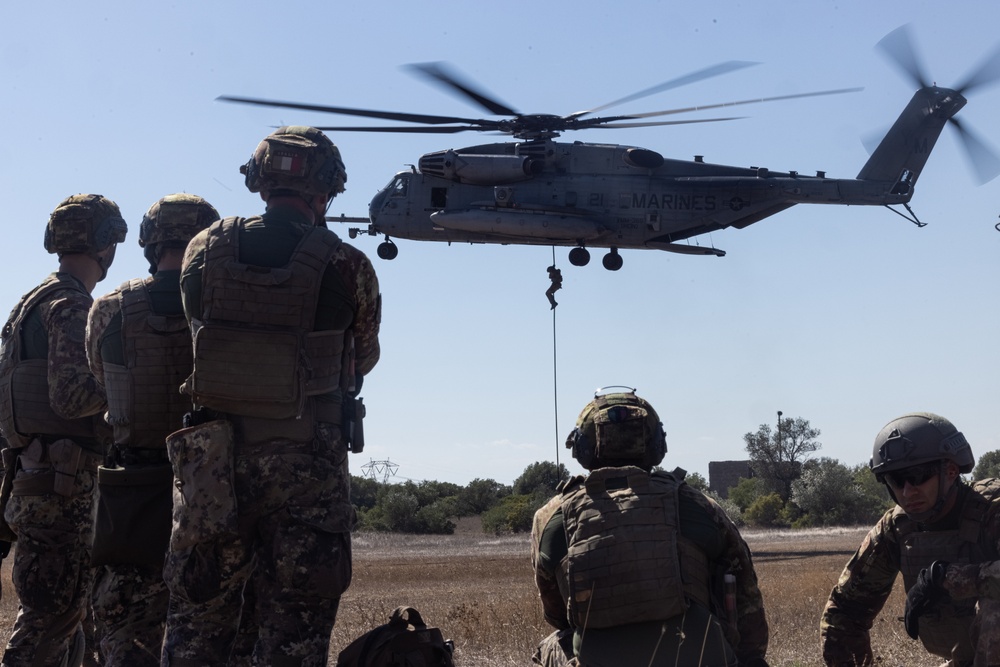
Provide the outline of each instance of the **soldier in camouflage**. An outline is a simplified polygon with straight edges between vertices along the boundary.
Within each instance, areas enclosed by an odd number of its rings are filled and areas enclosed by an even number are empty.
[[[149,208],[140,225],[139,242],[150,265],[151,278],[130,280],[95,301],[90,311],[87,333],[87,355],[91,370],[108,395],[107,423],[113,428],[114,439],[104,465],[98,471],[100,496],[93,552],[96,573],[93,605],[105,667],[156,667],[159,663],[169,595],[163,579],[163,562],[171,530],[172,474],[164,442],[170,433],[181,428],[184,415],[192,404],[178,390],[192,369],[191,340],[180,298],[180,268],[187,241],[220,217],[214,207],[197,195],[175,194],[160,199]]]
[[[827,603],[821,619],[821,637],[824,662],[831,666],[871,665],[875,661],[868,632],[891,592],[899,573],[908,595],[904,611],[904,629],[914,639],[919,638],[928,652],[945,660],[948,667],[1000,667],[1000,480],[988,479],[966,484],[960,475],[974,470],[974,455],[963,434],[947,419],[931,413],[911,413],[889,422],[876,437],[870,468],[885,485],[897,505],[877,522],[846,566]]]
[[[540,643],[533,662],[549,667],[584,664],[588,667],[654,667],[684,665],[711,667],[767,667],[768,626],[750,552],[735,526],[716,503],[683,482],[684,471],[651,471],[665,456],[666,443],[662,425],[651,405],[631,391],[600,394],[584,408],[566,444],[589,475],[564,482],[559,494],[534,514],[532,533],[532,563],[546,621],[557,630]]]
[[[243,586],[253,574],[260,627],[252,664],[286,667],[325,665],[340,599],[352,579],[350,533],[356,519],[350,497],[347,450],[360,451],[362,404],[354,397],[379,357],[380,294],[374,270],[366,256],[325,228],[325,211],[347,179],[338,150],[322,132],[311,127],[282,127],[263,140],[242,170],[248,188],[267,202],[264,215],[251,218],[226,218],[196,236],[186,250],[181,275],[182,300],[194,339],[194,371],[183,386],[198,407],[190,427],[172,435],[167,444],[177,483],[170,545],[164,575],[171,595],[161,664],[179,667],[225,664],[236,636]]]
[[[10,449],[4,453],[5,475],[13,475],[2,517],[16,536],[12,579],[21,605],[1,663],[6,667],[78,665],[83,656],[82,624],[87,614],[92,581],[90,554],[95,508],[96,473],[106,438],[99,416],[105,406],[105,394],[88,368],[84,344],[87,316],[92,302],[91,291],[105,277],[114,257],[116,244],[123,241],[128,228],[116,204],[100,195],[81,194],[67,198],[53,211],[46,228],[44,246],[49,253],[58,253],[59,269],[20,300],[3,329],[3,352],[0,361],[0,426]]]

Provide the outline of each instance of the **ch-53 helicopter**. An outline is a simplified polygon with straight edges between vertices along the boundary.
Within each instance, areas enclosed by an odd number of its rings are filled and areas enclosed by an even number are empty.
[[[589,110],[564,115],[522,114],[464,82],[439,63],[412,65],[413,70],[477,103],[492,114],[509,118],[494,120],[348,108],[226,96],[219,100],[414,123],[419,125],[379,127],[319,127],[326,131],[421,133],[493,132],[511,135],[520,142],[493,143],[428,153],[421,157],[416,168],[400,172],[370,201],[369,218],[332,217],[342,222],[369,222],[367,228],[349,228],[349,234],[385,235],[376,252],[383,259],[394,259],[399,251],[391,238],[429,241],[570,246],[569,263],[580,267],[590,262],[589,248],[609,248],[602,265],[616,272],[624,263],[618,249],[657,249],[679,253],[724,256],[722,249],[679,242],[726,227],[743,228],[800,203],[884,206],[919,226],[923,226],[908,205],[918,178],[946,122],[955,124],[982,183],[1000,174],[1000,161],[976,136],[952,117],[966,104],[965,92],[1000,79],[1000,50],[953,90],[930,84],[922,72],[906,25],[885,36],[878,44],[920,87],[854,179],[829,179],[823,171],[812,175],[710,164],[697,155],[693,160],[667,159],[655,151],[635,146],[553,141],[564,131],[592,128],[621,128],[731,120],[727,118],[695,120],[647,121],[643,119],[705,109],[859,90],[844,89],[616,116],[590,116],[612,106],[754,64],[732,61],[704,69]],[[902,204],[910,215],[891,208]]]

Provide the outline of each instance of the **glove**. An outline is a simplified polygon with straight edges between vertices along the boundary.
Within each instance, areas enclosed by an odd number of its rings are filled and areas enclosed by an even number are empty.
[[[12,542],[0,540],[0,561],[6,558],[9,554],[12,546]]]
[[[769,665],[764,658],[759,656],[756,656],[751,658],[739,661],[739,667],[769,667]]]
[[[946,595],[943,584],[948,563],[941,561],[935,561],[930,567],[922,569],[914,586],[908,591],[904,616],[904,624],[907,634],[913,639],[917,639],[919,632],[919,618],[926,613]]]

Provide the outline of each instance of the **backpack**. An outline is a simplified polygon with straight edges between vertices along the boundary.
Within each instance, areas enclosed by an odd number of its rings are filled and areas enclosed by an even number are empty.
[[[388,623],[372,630],[357,638],[338,654],[337,667],[454,667],[452,656],[455,643],[451,640],[444,641],[440,629],[426,626],[416,609],[406,606],[400,606],[392,612]]]

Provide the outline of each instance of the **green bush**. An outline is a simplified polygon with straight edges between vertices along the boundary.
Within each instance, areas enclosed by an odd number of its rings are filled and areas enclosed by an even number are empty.
[[[481,520],[484,532],[494,534],[530,532],[535,511],[546,501],[539,502],[538,496],[521,494],[508,496],[502,499],[497,505],[483,513]]]
[[[782,521],[782,513],[784,509],[784,503],[778,493],[773,492],[757,499],[747,509],[744,513],[744,519],[750,526],[765,527],[779,527],[787,525]]]

